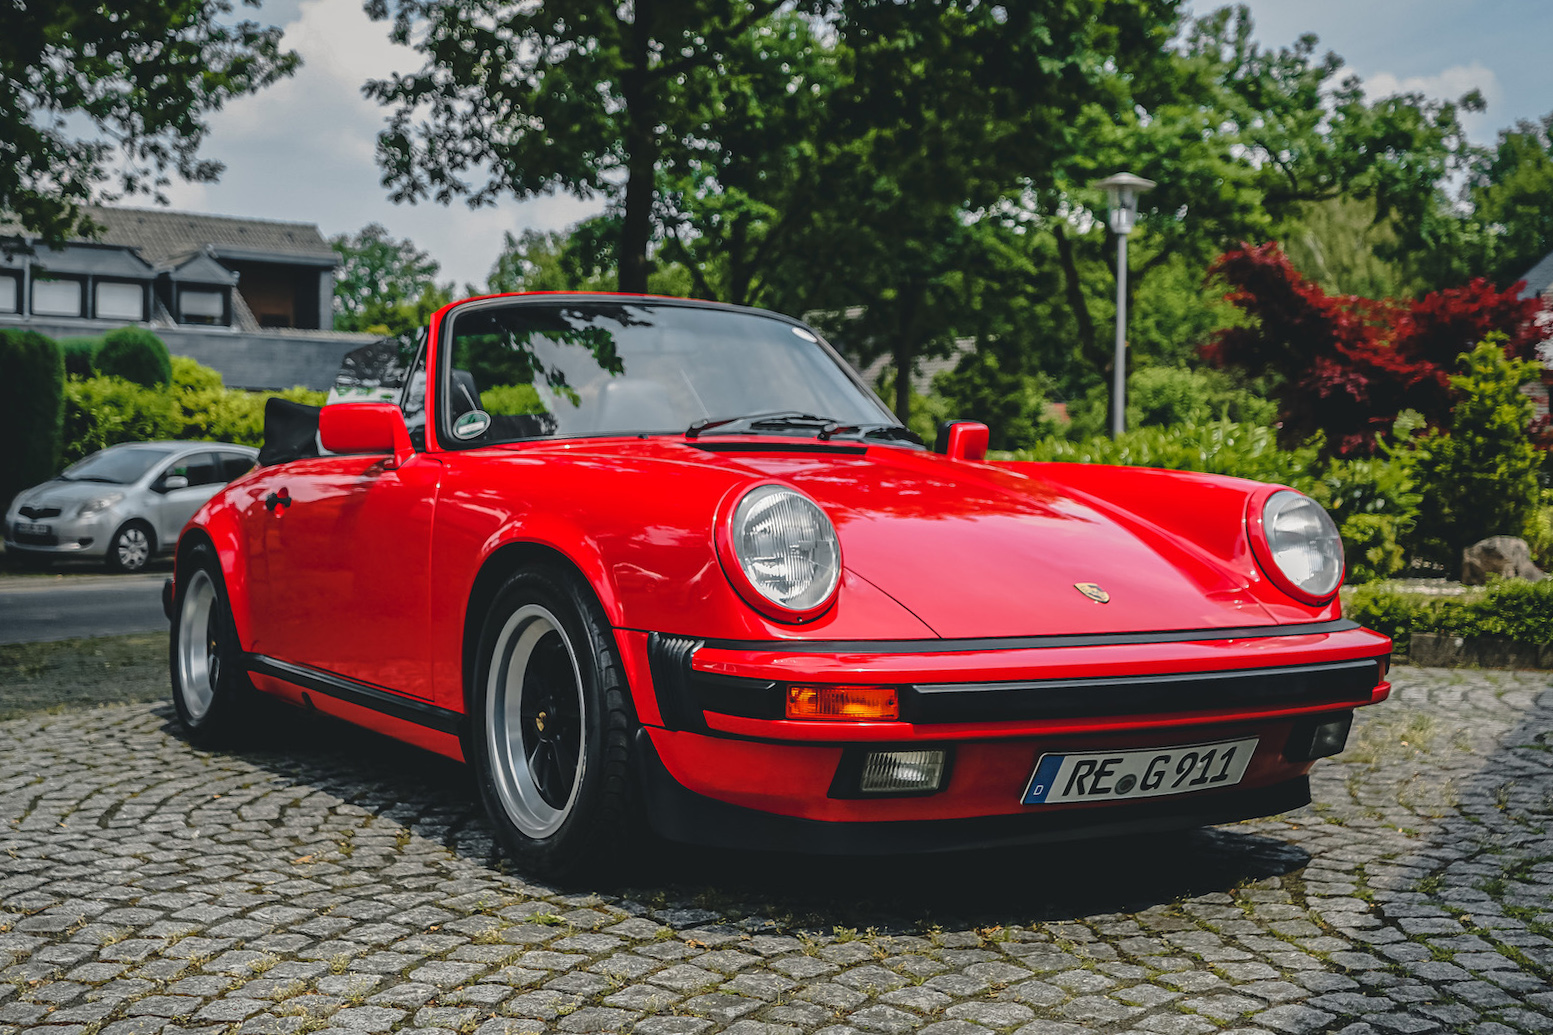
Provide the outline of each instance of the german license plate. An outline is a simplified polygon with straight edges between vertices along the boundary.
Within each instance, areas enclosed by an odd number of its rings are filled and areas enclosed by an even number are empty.
[[[15,532],[20,535],[48,536],[52,534],[52,525],[18,521],[15,525]]]
[[[1124,800],[1188,793],[1233,786],[1241,781],[1257,745],[1257,737],[1213,743],[1134,750],[1042,755],[1021,799],[1027,805]]]

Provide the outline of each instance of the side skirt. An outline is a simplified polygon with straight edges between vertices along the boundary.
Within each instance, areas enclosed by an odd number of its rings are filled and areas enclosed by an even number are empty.
[[[439,732],[460,736],[464,727],[464,715],[318,669],[282,661],[254,653],[244,653],[243,666],[251,673],[281,680],[311,691]]]

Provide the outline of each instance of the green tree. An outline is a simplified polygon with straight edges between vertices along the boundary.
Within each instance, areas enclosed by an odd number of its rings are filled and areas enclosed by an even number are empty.
[[[94,231],[82,208],[88,202],[138,194],[159,195],[173,171],[190,181],[213,181],[223,169],[220,163],[198,157],[208,127],[204,117],[230,99],[254,92],[295,70],[299,57],[280,48],[281,30],[249,21],[231,22],[229,0],[169,0],[163,3],[100,3],[83,0],[16,0],[6,5],[0,37],[0,210],[19,220],[23,229],[53,241]]]
[[[453,5],[417,0],[367,0],[366,11],[376,19],[393,18],[392,38],[416,49],[426,60],[420,71],[366,84],[368,95],[391,109],[388,128],[379,137],[379,159],[395,200],[433,198],[445,204],[460,196],[475,206],[507,193],[522,198],[558,191],[617,200],[620,210],[616,262],[621,291],[647,291],[658,167],[679,165],[682,152],[703,143],[695,105],[686,98],[693,80],[728,74],[737,58],[735,43],[786,5],[780,0],[639,0],[630,4],[591,0],[568,4],[563,15],[542,4],[515,5],[499,0],[467,0]],[[810,14],[825,14],[831,0],[806,0],[796,6]]]
[[[1492,534],[1525,537],[1538,503],[1539,454],[1526,431],[1533,415],[1533,402],[1519,391],[1534,365],[1506,358],[1502,344],[1492,336],[1463,357],[1464,374],[1450,378],[1458,399],[1453,411],[1448,435],[1437,430],[1421,441],[1415,479],[1425,499],[1417,522],[1422,554],[1453,572],[1460,562],[1463,549]]]
[[[440,285],[435,281],[441,265],[408,240],[395,240],[381,224],[371,223],[354,235],[342,234],[330,239],[330,246],[342,259],[336,275],[334,301],[335,329],[393,335],[425,325],[432,312],[451,301],[456,287],[450,282]]]
[[[1141,219],[1129,246],[1133,360],[1181,361],[1179,337],[1150,333],[1147,314],[1164,296],[1174,298],[1176,325],[1201,341],[1226,315],[1211,292],[1189,289],[1215,255],[1242,241],[1276,239],[1293,231],[1309,205],[1341,198],[1357,199],[1400,228],[1434,209],[1442,179],[1471,155],[1459,125],[1459,112],[1482,104],[1475,94],[1447,103],[1409,93],[1367,102],[1357,77],[1344,76],[1340,57],[1318,54],[1316,37],[1304,36],[1291,47],[1270,50],[1256,43],[1247,9],[1236,6],[1172,26],[1176,42],[1137,48],[1115,64],[1099,96],[1071,119],[1070,144],[1021,179],[997,215],[1035,248],[1047,236],[1053,241],[1067,318],[1061,334],[1078,346],[1088,382],[1063,386],[1072,394],[1110,379],[1116,240],[1103,219],[1107,200],[1088,184],[1122,168],[1156,179],[1159,187],[1141,197]],[[1140,304],[1160,275],[1174,278],[1169,290]]]
[[[1485,264],[1473,273],[1488,276],[1502,287],[1515,282],[1553,249],[1553,138],[1553,114],[1535,122],[1523,121],[1500,134],[1495,149],[1483,159],[1475,175],[1470,194],[1474,207],[1471,223],[1478,231],[1478,238],[1488,244]]]

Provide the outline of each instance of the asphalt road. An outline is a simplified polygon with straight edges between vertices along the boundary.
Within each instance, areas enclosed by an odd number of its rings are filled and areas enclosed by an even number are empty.
[[[0,644],[8,644],[161,631],[167,628],[160,601],[161,587],[167,576],[164,571],[141,575],[97,576],[37,576],[0,579]]]

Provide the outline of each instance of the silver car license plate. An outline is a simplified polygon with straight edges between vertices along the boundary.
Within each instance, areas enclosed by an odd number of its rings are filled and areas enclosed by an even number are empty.
[[[1134,750],[1042,755],[1021,799],[1023,804],[1032,805],[1123,800],[1196,792],[1233,786],[1241,782],[1258,742],[1257,737],[1213,743]]]

